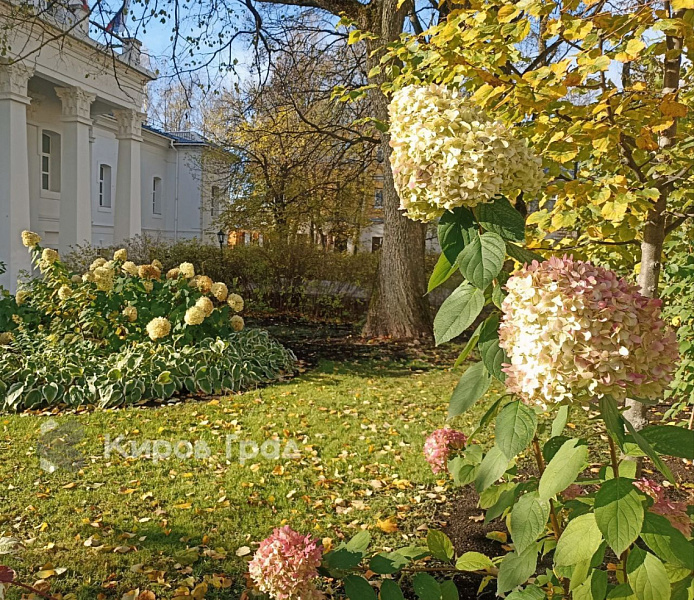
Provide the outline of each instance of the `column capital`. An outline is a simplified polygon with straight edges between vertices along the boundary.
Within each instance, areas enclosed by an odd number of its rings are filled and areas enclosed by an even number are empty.
[[[56,94],[60,99],[62,103],[62,115],[63,121],[79,121],[87,124],[91,124],[91,115],[90,113],[91,105],[97,97],[87,92],[81,88],[77,87],[55,87]]]
[[[117,121],[118,127],[117,139],[131,139],[141,141],[141,137],[142,123],[146,115],[139,111],[131,109],[119,109],[112,111]]]
[[[29,105],[30,99],[27,93],[27,87],[29,79],[34,75],[34,69],[21,63],[11,63],[0,61],[0,99],[12,99]]]

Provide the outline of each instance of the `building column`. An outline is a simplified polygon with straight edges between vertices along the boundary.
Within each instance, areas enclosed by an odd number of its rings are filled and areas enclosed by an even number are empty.
[[[90,156],[90,130],[92,123],[90,112],[91,105],[96,97],[77,87],[70,88],[56,88],[56,93],[62,102],[62,119],[63,126],[61,160],[61,186],[59,248],[62,254],[69,252],[71,246],[85,242],[92,243],[91,163]]]
[[[114,209],[114,243],[118,243],[140,234],[142,221],[141,176],[141,145],[142,141],[141,130],[144,115],[137,110],[123,109],[114,111],[114,115],[118,124],[118,157],[116,179],[116,189]]]
[[[30,208],[28,154],[26,113],[30,100],[27,94],[27,84],[33,73],[33,69],[20,64],[0,64],[0,261],[5,262],[6,272],[0,276],[0,285],[13,292],[16,288],[17,276],[21,270],[30,270],[31,266],[29,252],[23,246],[21,240],[21,232],[26,229],[30,229]]]

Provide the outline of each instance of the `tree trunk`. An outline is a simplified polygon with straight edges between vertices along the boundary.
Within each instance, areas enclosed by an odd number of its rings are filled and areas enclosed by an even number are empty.
[[[661,270],[662,253],[665,236],[665,213],[672,188],[672,182],[659,186],[659,197],[652,209],[650,210],[644,232],[644,237],[641,247],[641,263],[638,281],[641,294],[650,298],[658,298],[658,289]],[[680,83],[681,55],[683,43],[682,38],[666,36],[666,44],[669,58],[665,58],[663,68],[663,95],[672,94],[678,91]],[[648,422],[647,405],[627,398],[626,404],[627,409],[624,414],[637,430],[644,428]],[[660,149],[667,149],[675,143],[677,134],[678,122],[675,117],[671,126],[660,135],[659,143]],[[681,19],[684,11],[679,11],[672,16]],[[669,8],[668,2],[665,8]]]
[[[398,339],[428,338],[432,337],[432,320],[427,295],[427,276],[425,266],[425,247],[426,225],[405,218],[399,208],[401,202],[395,190],[390,162],[389,134],[382,134],[382,141],[384,181],[383,186],[384,231],[377,283],[373,292],[363,335],[371,337],[390,337]],[[367,66],[369,70],[379,63],[380,55],[372,53],[399,37],[407,11],[405,7],[397,8],[397,0],[382,0],[380,13],[376,17],[380,22],[370,22],[363,24],[363,28],[379,35],[379,39],[367,44],[368,59]],[[378,87],[371,91],[376,118],[384,122],[388,121],[388,100]],[[376,77],[371,83],[382,84],[382,77]]]

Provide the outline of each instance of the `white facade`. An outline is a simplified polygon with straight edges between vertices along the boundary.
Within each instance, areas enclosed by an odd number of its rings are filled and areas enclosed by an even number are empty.
[[[0,285],[13,290],[20,271],[30,269],[28,253],[21,243],[21,232],[27,228],[41,234],[44,245],[65,252],[72,246],[86,242],[103,247],[143,233],[175,239],[209,236],[213,218],[210,208],[211,185],[203,172],[205,142],[191,135],[163,133],[142,125],[145,116],[141,112],[145,86],[154,76],[140,65],[139,42],[125,39],[123,53],[117,54],[87,37],[87,19],[78,2],[73,10],[74,17],[85,24],[51,42],[51,33],[61,33],[58,24],[41,27],[15,27],[8,44],[16,56],[0,63],[0,260],[6,264],[7,272],[0,276]],[[13,3],[0,0],[0,19],[6,18]]]

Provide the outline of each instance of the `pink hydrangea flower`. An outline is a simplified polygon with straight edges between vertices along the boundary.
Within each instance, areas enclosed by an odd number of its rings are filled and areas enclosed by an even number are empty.
[[[259,590],[268,594],[274,600],[320,600],[325,596],[315,588],[314,581],[318,574],[317,569],[321,563],[323,549],[319,542],[309,535],[305,536],[293,530],[288,525],[281,528],[276,528],[270,536],[261,542],[260,546],[249,565],[249,573]]]
[[[663,486],[649,479],[643,478],[634,482],[634,485],[642,492],[653,498],[654,503],[649,510],[654,513],[659,514],[667,518],[674,527],[688,537],[691,535],[692,527],[692,522],[687,512],[687,505],[683,502],[673,502],[667,499]]]
[[[451,450],[462,449],[465,445],[467,438],[464,433],[448,428],[444,428],[433,431],[426,440],[424,446],[424,456],[431,466],[433,472],[438,473],[443,470],[446,470],[448,460]]]
[[[544,406],[566,400],[584,402],[609,393],[618,401],[628,397],[658,399],[671,381],[679,356],[675,333],[666,326],[661,316],[661,300],[642,297],[637,287],[610,270],[568,257],[560,258],[554,257],[542,263],[535,261],[519,270],[506,284],[508,294],[502,305],[504,315],[499,331],[500,345],[506,352],[511,362],[504,367],[508,391],[519,395],[526,403]]]

